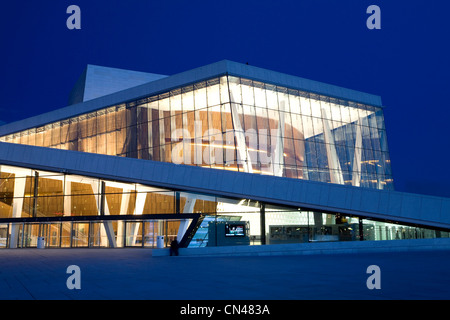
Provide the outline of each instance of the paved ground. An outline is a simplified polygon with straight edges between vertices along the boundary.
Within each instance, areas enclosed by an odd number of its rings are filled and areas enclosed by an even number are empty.
[[[2,249],[0,253],[0,299],[35,299],[39,300],[56,299],[70,300],[89,299],[125,299],[226,300],[255,300],[360,299],[405,299],[409,300],[450,299],[450,251],[444,251],[334,255],[243,257],[152,257],[150,249]],[[68,265],[78,265],[81,271],[81,289],[69,290],[65,284],[70,274],[66,273]],[[379,265],[381,289],[369,290],[365,284],[369,276],[366,272],[369,265]]]

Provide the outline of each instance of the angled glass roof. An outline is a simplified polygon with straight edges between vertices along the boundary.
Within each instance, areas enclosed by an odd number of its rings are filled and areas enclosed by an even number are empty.
[[[0,136],[8,134],[60,120],[94,111],[109,106],[168,91],[196,82],[227,74],[295,89],[308,91],[313,93],[326,95],[330,97],[338,98],[380,107],[382,106],[381,97],[379,96],[307,79],[256,67],[224,60],[219,62],[214,63],[143,84],[124,90],[72,105],[39,115],[0,126]]]

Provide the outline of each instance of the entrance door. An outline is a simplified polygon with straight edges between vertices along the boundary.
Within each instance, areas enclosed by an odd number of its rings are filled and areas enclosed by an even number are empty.
[[[90,247],[108,247],[108,239],[103,222],[91,222],[90,229]]]
[[[89,223],[73,223],[72,236],[72,247],[88,247],[89,245]]]
[[[125,224],[125,246],[131,247],[142,246],[143,246],[142,237],[142,226],[143,222],[132,222],[126,221]]]
[[[157,225],[157,221],[150,220],[144,222],[144,233],[143,231],[144,237],[144,245],[145,247],[154,248],[156,247]]]
[[[55,248],[60,247],[61,224],[59,223],[41,223],[39,226],[39,236],[44,238],[45,246],[46,247]]]
[[[47,230],[46,234],[42,235],[45,237],[46,247],[55,248],[60,247],[61,235],[61,224],[59,223],[49,223],[51,224],[47,224]]]
[[[72,226],[72,222],[62,222],[61,225],[61,247],[66,248],[70,247],[71,243]]]
[[[37,245],[37,238],[39,234],[39,224],[35,223],[25,223],[24,227],[23,236],[21,243],[23,243],[23,247],[36,247]]]
[[[3,248],[7,248],[8,242],[9,224],[0,224],[0,249]]]

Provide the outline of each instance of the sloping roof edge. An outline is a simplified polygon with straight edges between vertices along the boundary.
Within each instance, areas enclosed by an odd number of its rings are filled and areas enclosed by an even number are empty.
[[[323,83],[256,67],[225,60],[186,71],[170,76],[134,87],[103,96],[87,101],[68,106],[25,119],[10,123],[0,126],[0,136],[2,136],[31,128],[42,126],[46,124],[58,121],[129,101],[168,91],[172,89],[226,74],[248,78],[254,80],[265,82],[294,89],[303,90],[338,98],[372,105],[382,107],[381,97],[374,95]]]
[[[401,222],[450,229],[450,198],[446,198],[393,191],[380,190],[287,178],[246,173],[153,161],[39,147],[0,142],[0,164],[20,166],[28,168],[82,175],[124,182],[131,182],[176,190],[200,193],[233,198],[246,199],[306,209],[326,211]]]

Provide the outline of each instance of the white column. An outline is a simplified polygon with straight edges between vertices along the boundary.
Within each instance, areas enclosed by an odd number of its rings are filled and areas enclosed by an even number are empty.
[[[120,210],[120,215],[125,215],[127,214],[130,198],[130,190],[123,188],[122,195]],[[124,222],[120,220],[118,221],[117,230],[117,246],[119,247],[123,247],[124,245]]]
[[[65,178],[64,182],[63,180],[64,186],[64,216],[71,216],[71,192],[71,181],[67,180],[67,178]]]
[[[180,221],[180,225],[179,228],[177,235],[177,240],[180,242],[186,232],[188,227],[190,223],[190,219],[184,219]],[[187,196],[185,205],[183,209],[183,213],[193,213],[194,207],[196,202],[196,198],[194,197],[188,197]]]
[[[386,159],[385,155],[384,150],[387,150],[387,140],[385,139],[383,131],[379,130],[378,130],[380,142],[380,151],[381,157],[379,160],[377,167],[377,189],[383,189],[384,187],[382,180],[384,181],[385,177],[384,175],[385,173],[385,169]]]
[[[102,227],[102,237],[101,241],[103,246],[104,237],[103,236],[103,230],[106,234],[110,245],[110,247],[115,248],[117,247],[116,239],[115,238],[113,226],[112,221],[104,221]]]
[[[149,150],[148,152],[152,154],[151,160],[155,160],[153,158],[153,131],[152,112],[150,108],[148,108],[147,111],[148,115],[147,120],[148,120],[147,125],[147,132],[148,146]]]
[[[117,246],[113,226],[113,222],[111,221],[104,221],[102,226],[101,233],[102,231],[102,236],[101,240],[103,246],[104,242],[102,242],[107,240],[105,239],[104,238],[104,234],[105,232],[108,239],[110,247],[116,248]],[[105,203],[104,214],[106,215],[110,215],[109,206],[105,195]]]
[[[275,176],[283,176],[284,162],[284,145],[285,123],[285,113],[283,112],[279,112],[279,118],[278,127],[276,131],[276,145],[273,151],[272,156],[272,160],[273,172]],[[280,101],[280,111],[284,111],[284,101]]]
[[[362,137],[361,128],[359,124],[359,120],[355,122],[356,126],[356,133],[355,142],[354,155],[352,167],[352,185],[355,186],[360,186],[361,176],[361,163],[362,141]]]
[[[202,144],[203,144],[202,138],[203,130],[202,125],[202,121],[197,119],[197,115],[200,113],[197,111],[195,111],[194,130],[194,165],[199,165],[200,167],[203,163],[204,162],[202,161],[207,159],[203,159],[203,148]]]
[[[136,200],[135,209],[133,213],[133,215],[142,215],[144,207],[147,194],[146,192],[138,192],[136,196]],[[130,234],[132,235],[132,239],[131,244],[133,246],[135,245],[138,231],[137,223],[136,223],[131,226]]]
[[[344,181],[342,171],[337,153],[333,136],[331,132],[328,118],[326,110],[322,108],[323,121],[324,129],[324,135],[325,145],[327,153],[328,165],[330,173],[330,179],[332,183],[339,184],[344,184]]]
[[[115,239],[114,230],[113,231],[112,221],[104,221],[100,229],[100,233],[101,237],[100,241],[102,246],[106,246],[106,236],[109,241],[109,246],[114,248],[117,247]],[[98,181],[93,181],[91,185],[95,199],[98,215],[101,215],[99,202],[101,201],[101,195],[99,195],[99,183]],[[105,195],[104,212],[105,215],[110,215],[109,208],[106,197]],[[102,193],[105,190],[100,190]]]
[[[20,218],[22,213],[25,188],[26,179],[23,177],[17,178],[15,174],[14,185],[14,193],[12,218]],[[19,228],[20,224],[16,223],[11,223],[10,236],[10,248],[17,248],[17,245],[19,233]]]
[[[231,111],[232,121],[234,129],[234,133],[236,138],[237,148],[239,159],[243,162],[244,172],[252,173],[252,165],[250,156],[246,145],[245,138],[245,134],[244,134],[235,103],[231,102]],[[234,101],[232,92],[230,92],[231,101]]]

